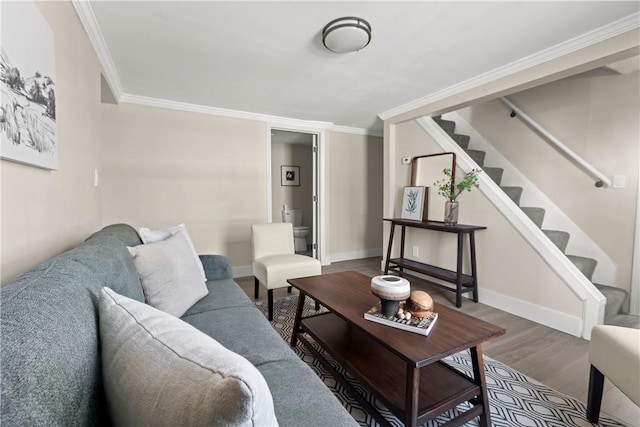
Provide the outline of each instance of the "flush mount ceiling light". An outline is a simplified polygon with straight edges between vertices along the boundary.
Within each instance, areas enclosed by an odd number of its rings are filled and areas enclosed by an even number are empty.
[[[342,17],[329,22],[323,29],[322,36],[324,46],[329,50],[336,53],[356,52],[362,49],[368,45],[371,39],[371,26],[366,20],[355,17]]]

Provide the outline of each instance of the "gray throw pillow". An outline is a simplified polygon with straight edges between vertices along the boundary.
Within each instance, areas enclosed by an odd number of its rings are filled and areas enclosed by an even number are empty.
[[[104,384],[110,415],[115,426],[277,426],[271,393],[265,380],[256,368],[243,357],[227,349],[212,338],[183,321],[144,304],[120,295],[105,286],[101,292],[99,307],[100,333]]]
[[[189,245],[183,233],[177,233],[162,241],[128,248],[133,257],[137,272],[140,277],[145,297],[147,303],[158,309],[178,317],[182,316],[193,304],[208,294],[208,290],[194,258]]]

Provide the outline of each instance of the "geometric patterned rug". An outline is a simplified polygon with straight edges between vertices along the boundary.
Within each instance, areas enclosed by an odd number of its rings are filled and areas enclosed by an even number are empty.
[[[581,427],[594,425],[586,420],[586,409],[582,402],[558,392],[489,357],[484,356],[486,379],[492,425],[502,427],[569,427],[576,426]],[[361,426],[378,426],[377,421],[363,409],[359,403],[315,358],[304,346],[299,344],[294,350],[316,373]],[[271,324],[286,342],[290,342],[294,318],[298,300],[297,295],[274,300],[273,320]],[[388,420],[391,425],[400,427],[404,425],[394,416],[372,395],[337,363],[309,338],[316,348],[321,351],[336,370],[346,377],[350,384],[364,396]],[[470,356],[468,352],[463,352],[447,357],[444,362],[472,377]],[[469,408],[463,404],[456,408],[424,424],[425,427],[435,427],[444,423],[461,410]],[[613,427],[629,427],[601,412],[598,426]],[[308,298],[305,305],[305,314],[315,313],[314,304]],[[267,310],[267,301],[260,301],[255,304],[266,316]],[[477,420],[473,420],[464,426],[478,426]]]

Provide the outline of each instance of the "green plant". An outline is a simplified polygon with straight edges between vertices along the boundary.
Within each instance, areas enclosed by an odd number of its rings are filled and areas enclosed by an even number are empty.
[[[465,175],[461,181],[454,185],[451,170],[452,169],[446,168],[443,171],[445,178],[434,182],[434,186],[438,187],[438,193],[450,201],[456,201],[457,197],[464,191],[471,191],[472,187],[478,184],[477,176],[481,169],[473,169],[465,174]]]

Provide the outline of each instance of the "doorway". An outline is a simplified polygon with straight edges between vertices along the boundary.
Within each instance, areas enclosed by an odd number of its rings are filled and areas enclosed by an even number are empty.
[[[320,229],[320,192],[319,141],[321,134],[313,132],[289,129],[271,128],[270,133],[269,156],[269,165],[270,173],[268,197],[270,222],[297,221],[294,225],[294,236],[296,253],[307,255],[322,260]]]

